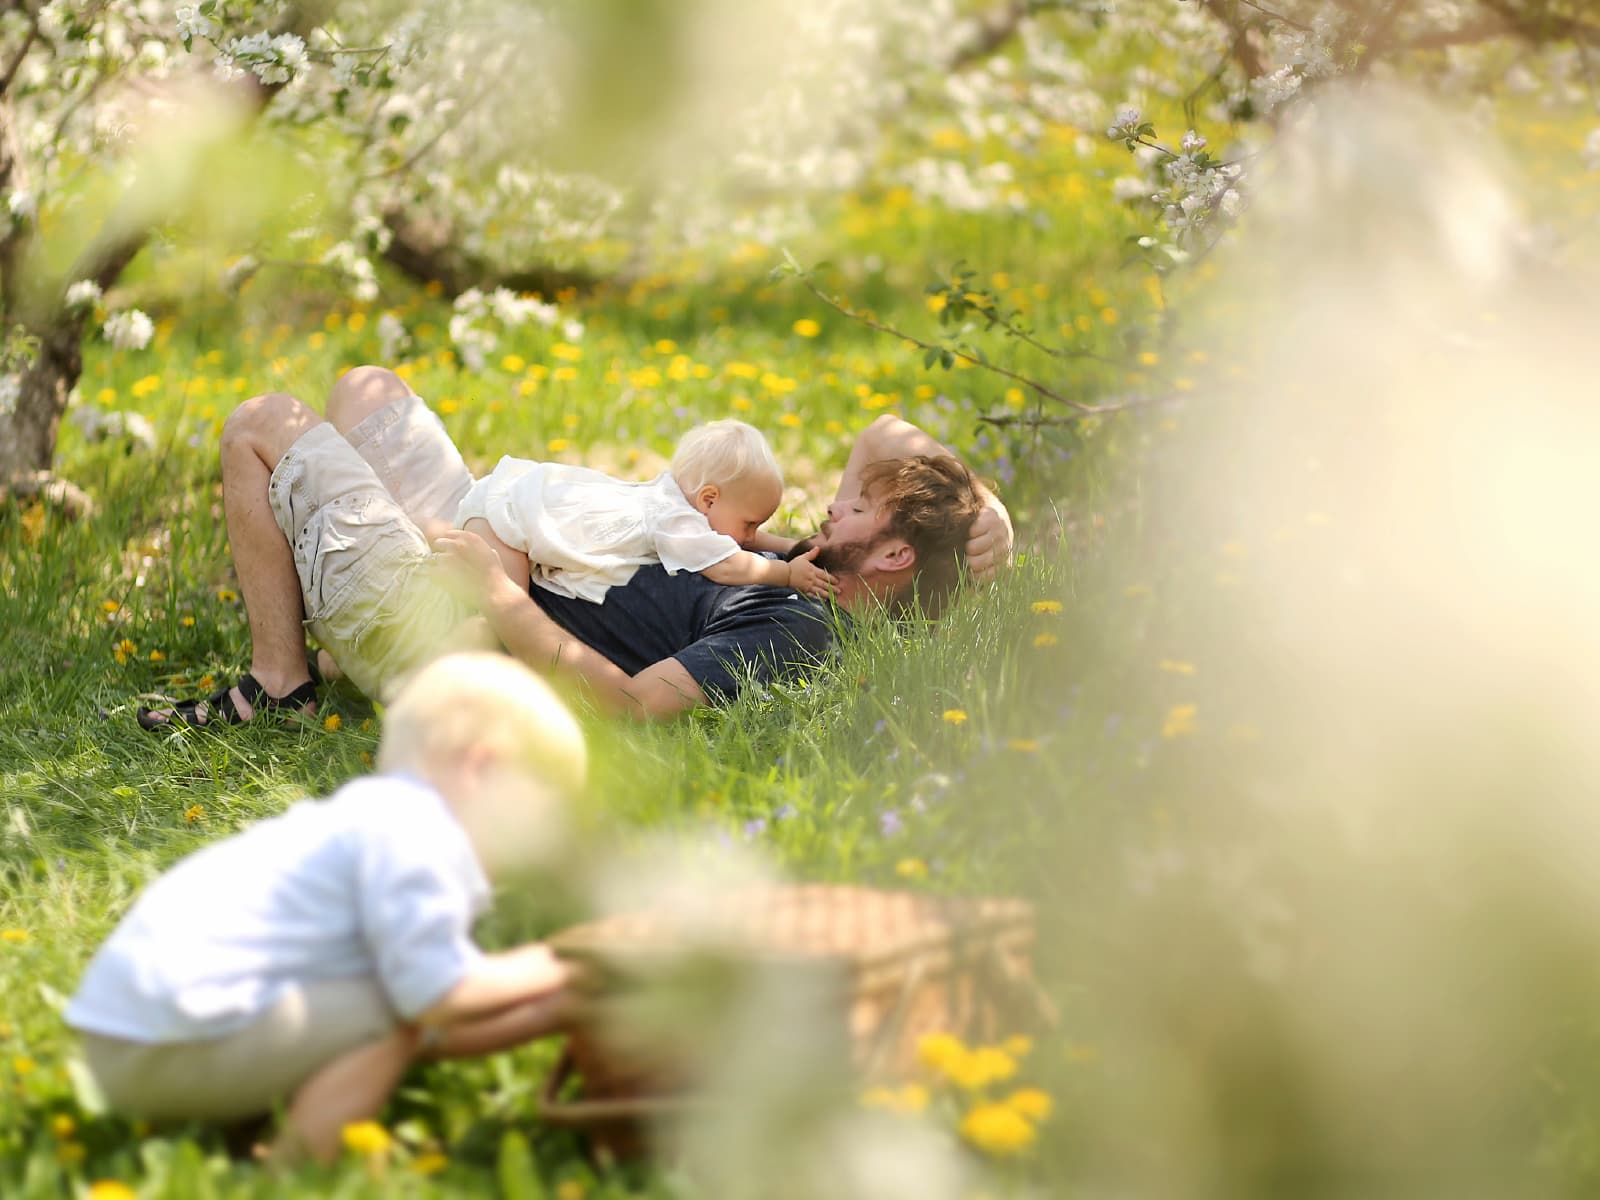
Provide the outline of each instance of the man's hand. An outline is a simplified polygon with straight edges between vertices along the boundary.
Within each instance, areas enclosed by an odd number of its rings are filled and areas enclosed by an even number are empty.
[[[501,560],[493,548],[481,537],[465,530],[451,529],[438,535],[432,542],[433,549],[445,565],[467,599],[481,607],[493,588],[508,580]]]
[[[788,562],[789,585],[801,593],[815,599],[824,599],[836,593],[837,581],[829,572],[815,565],[814,560],[822,548],[816,547]]]
[[[967,564],[974,578],[982,582],[991,581],[996,577],[999,567],[1010,564],[1014,537],[1009,516],[1004,507],[991,496],[990,501],[974,520],[965,549]]]

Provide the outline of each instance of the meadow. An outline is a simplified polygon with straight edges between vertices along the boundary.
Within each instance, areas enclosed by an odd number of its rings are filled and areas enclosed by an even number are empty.
[[[1067,130],[1016,171],[1029,215],[953,213],[896,188],[821,205],[816,232],[790,249],[802,264],[829,259],[828,285],[894,328],[929,337],[938,315],[922,289],[967,263],[975,281],[1076,357],[1045,361],[999,338],[993,356],[1089,403],[1138,392],[1161,401],[1124,414],[1057,425],[982,423],[1062,414],[982,368],[926,369],[921,350],[832,313],[792,280],[772,279],[778,248],[736,244],[682,257],[649,277],[555,299],[583,336],[529,326],[506,332],[481,370],[463,369],[448,341],[449,299],[388,279],[380,303],[354,306],[321,290],[315,277],[263,272],[235,299],[150,276],[136,280],[158,325],[152,345],[139,353],[92,346],[79,388],[82,411],[144,415],[156,433],[153,449],[63,426],[57,467],[96,499],[94,515],[73,521],[42,505],[0,512],[0,1007],[0,1194],[10,1197],[389,1195],[625,1196],[695,1194],[694,1181],[643,1167],[596,1169],[572,1135],[540,1126],[533,1097],[554,1049],[536,1045],[487,1062],[428,1066],[411,1077],[377,1131],[336,1167],[272,1175],[231,1154],[214,1130],[145,1128],[100,1111],[58,1012],[93,949],[152,874],[194,848],[370,769],[382,715],[346,685],[331,688],[315,721],[151,736],[132,720],[140,695],[206,693],[243,670],[246,632],[221,516],[216,449],[222,420],[247,395],[285,389],[316,405],[341,369],[381,359],[380,322],[400,320],[409,342],[391,362],[431,402],[478,471],[504,453],[551,457],[647,478],[689,423],[728,414],[752,420],[772,437],[791,485],[776,523],[801,532],[816,521],[855,433],[881,412],[898,412],[942,439],[997,485],[1018,525],[1017,563],[993,585],[973,586],[939,626],[865,622],[828,670],[656,728],[588,720],[596,768],[570,877],[503,898],[483,937],[496,946],[544,934],[582,911],[585,872],[596,860],[651,854],[656,836],[677,832],[716,854],[758,852],[795,877],[957,893],[1022,894],[1039,906],[1038,972],[1063,1012],[1059,1029],[1011,1047],[1000,1079],[930,1078],[920,1093],[863,1099],[946,1132],[999,1192],[1057,1194],[1058,1180],[1134,1162],[1177,1171],[1183,1149],[1144,1143],[1133,1109],[1109,1146],[1072,1118],[1100,1106],[1109,1083],[1151,1066],[1116,1054],[1114,1000],[1143,966],[1118,887],[1127,863],[1220,849],[1238,829],[1220,791],[1251,794],[1291,766],[1297,749],[1273,740],[1271,699],[1249,689],[1212,637],[1263,552],[1253,540],[1184,541],[1158,484],[1164,467],[1217,448],[1190,436],[1196,397],[1216,396],[1251,369],[1247,335],[1223,342],[1176,318],[1212,267],[1165,284],[1128,255],[1143,219],[1111,192],[1128,155],[1109,141],[1081,155]],[[1265,1101],[1271,1078],[1216,1083],[1211,1100],[1262,1121],[1284,1148],[1306,1131]],[[1009,1141],[957,1130],[976,1106],[1002,1103],[1023,1084],[1046,1096]],[[1208,941],[1178,953],[1165,987],[1193,987]],[[1571,175],[1577,141],[1556,129],[1544,171]],[[1304,537],[1331,523],[1321,511],[1292,514]],[[1553,1155],[1582,1174],[1588,1141]],[[1265,1152],[1246,1144],[1229,1149],[1248,1165]],[[1289,1180],[1263,1167],[1263,1195]],[[1230,1044],[1219,1023],[1197,1040]]]

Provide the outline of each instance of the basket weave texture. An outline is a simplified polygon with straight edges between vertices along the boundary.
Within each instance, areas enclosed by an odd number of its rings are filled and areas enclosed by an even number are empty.
[[[1014,1031],[1040,1016],[1032,980],[1033,910],[1025,901],[1003,898],[951,898],[846,885],[802,884],[743,889],[720,897],[711,921],[648,911],[619,914],[569,928],[548,939],[558,955],[583,965],[592,981],[593,1012],[573,1027],[562,1062],[546,1089],[543,1108],[546,1119],[586,1130],[600,1142],[624,1153],[639,1148],[640,1120],[692,1102],[693,1085],[679,1069],[619,1049],[600,1024],[608,998],[651,977],[654,968],[689,954],[713,954],[731,963],[791,970],[820,981],[818,1021],[835,1023],[848,1044],[850,1061],[863,1082],[906,1078],[916,1067],[916,1045],[924,1034],[946,1031],[968,1039],[991,1039]],[[563,1084],[573,1076],[580,1080],[577,1095],[559,1096]]]

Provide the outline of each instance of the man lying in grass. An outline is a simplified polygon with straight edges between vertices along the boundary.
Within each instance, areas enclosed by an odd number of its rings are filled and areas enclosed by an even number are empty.
[[[82,1034],[88,1065],[111,1106],[126,1115],[155,1120],[232,1122],[286,1109],[279,1153],[332,1159],[345,1124],[376,1116],[406,1069],[420,1055],[478,1056],[552,1031],[564,1002],[567,969],[541,944],[488,955],[473,944],[470,927],[490,902],[489,879],[552,862],[567,802],[586,777],[585,740],[572,716],[539,677],[501,654],[443,656],[417,673],[387,710],[375,775],[354,780],[326,801],[304,803],[186,857],[145,891],[91,962],[65,1017]]]
[[[597,604],[531,587],[528,557],[503,543],[481,517],[451,528],[473,478],[437,418],[397,375],[380,367],[359,367],[342,376],[330,394],[326,421],[287,393],[270,393],[247,400],[228,418],[221,440],[223,495],[229,538],[252,636],[251,670],[234,686],[205,699],[138,713],[145,728],[244,722],[265,708],[313,713],[317,694],[304,652],[307,627],[356,685],[375,699],[408,671],[450,647],[499,645],[536,669],[577,683],[601,709],[650,719],[727,699],[747,680],[763,681],[819,658],[832,643],[835,626],[821,605],[784,587],[720,585],[697,574],[644,565]],[[882,417],[857,438],[822,530],[790,548],[791,555],[818,549],[814,562],[836,579],[835,603],[844,611],[916,601],[936,609],[955,585],[963,565],[981,579],[1009,558],[1012,534],[1005,508],[956,458],[926,433],[897,418]]]

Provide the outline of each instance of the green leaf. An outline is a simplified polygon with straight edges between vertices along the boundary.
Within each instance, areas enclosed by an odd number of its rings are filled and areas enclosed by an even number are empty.
[[[547,1192],[539,1175],[526,1139],[515,1130],[506,1132],[502,1140],[498,1158],[497,1171],[502,1197],[506,1200],[546,1200]]]
[[[939,355],[938,349],[934,348],[930,348],[923,354],[922,364],[925,369],[930,369]]]

